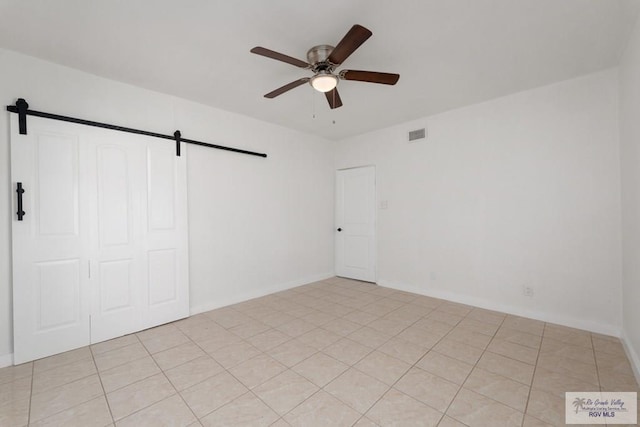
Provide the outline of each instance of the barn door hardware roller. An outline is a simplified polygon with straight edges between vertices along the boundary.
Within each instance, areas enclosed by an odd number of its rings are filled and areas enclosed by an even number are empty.
[[[174,138],[176,142],[176,156],[180,157],[178,156],[182,155],[180,153],[181,148],[180,144],[181,140],[181,134],[180,130],[176,130],[174,133]]]
[[[25,99],[19,98],[14,105],[6,106],[7,111],[18,114],[19,129],[19,133],[23,135],[27,135],[27,116],[32,116],[67,122],[107,129],[123,132],[147,136],[174,141],[176,144],[176,155],[180,157],[180,144],[185,143],[243,154],[267,158],[267,154],[231,147],[182,138],[180,131],[176,131],[173,135],[166,135],[158,133],[99,122],[66,116],[32,110],[29,109],[29,106]]]

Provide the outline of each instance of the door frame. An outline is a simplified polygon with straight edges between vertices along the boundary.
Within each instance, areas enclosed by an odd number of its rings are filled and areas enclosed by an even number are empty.
[[[339,227],[337,219],[337,209],[338,205],[337,201],[338,193],[338,181],[337,177],[339,172],[343,171],[366,168],[372,168],[373,172],[373,194],[374,198],[373,203],[373,235],[372,237],[374,241],[372,254],[373,266],[373,278],[371,282],[377,284],[378,276],[378,259],[377,255],[378,249],[377,245],[378,243],[377,235],[378,221],[378,217],[377,213],[378,207],[377,180],[377,168],[375,164],[365,164],[361,165],[340,168],[336,169],[334,177],[335,180],[334,185],[334,266],[334,270],[336,270],[337,264],[337,248],[338,244],[337,235],[337,227]]]

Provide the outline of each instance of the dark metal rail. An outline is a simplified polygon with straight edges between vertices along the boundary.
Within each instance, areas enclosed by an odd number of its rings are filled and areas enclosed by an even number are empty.
[[[180,142],[217,149],[267,158],[267,154],[242,149],[207,143],[195,140],[181,138],[180,131],[176,131],[173,135],[168,135],[115,125],[60,115],[32,110],[28,110],[28,103],[21,98],[16,101],[15,107],[11,105],[6,107],[7,111],[19,114],[19,130],[20,134],[27,134],[26,116],[32,116],[67,122],[107,129],[129,133],[142,135],[174,141],[176,142],[176,156],[180,155]]]

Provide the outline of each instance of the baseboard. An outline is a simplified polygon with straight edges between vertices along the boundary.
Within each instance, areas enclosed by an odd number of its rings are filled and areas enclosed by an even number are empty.
[[[450,301],[514,315],[584,330],[610,336],[621,337],[621,328],[614,325],[604,325],[591,321],[550,313],[524,309],[520,307],[497,303],[489,300],[461,294],[430,289],[422,289],[417,286],[404,284],[380,279],[378,285],[386,287]]]
[[[13,365],[13,353],[8,353],[10,354],[0,355],[0,368],[11,366]]]
[[[235,295],[222,299],[191,307],[190,312],[193,315],[246,301],[289,289],[310,283],[330,278],[335,276],[334,272],[317,275],[304,278],[256,290]]]
[[[640,384],[640,356],[634,348],[629,340],[625,330],[623,329],[622,333],[621,338],[622,343],[627,356],[630,362],[637,382]]]

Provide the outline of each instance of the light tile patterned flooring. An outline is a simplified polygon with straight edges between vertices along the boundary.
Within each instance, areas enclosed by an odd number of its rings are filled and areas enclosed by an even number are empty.
[[[564,391],[638,391],[638,386],[618,339],[340,278],[333,278],[202,314],[145,331],[18,366],[0,369],[0,426],[163,426],[229,426],[242,425],[343,426],[405,425],[428,426],[531,426],[564,425]]]

